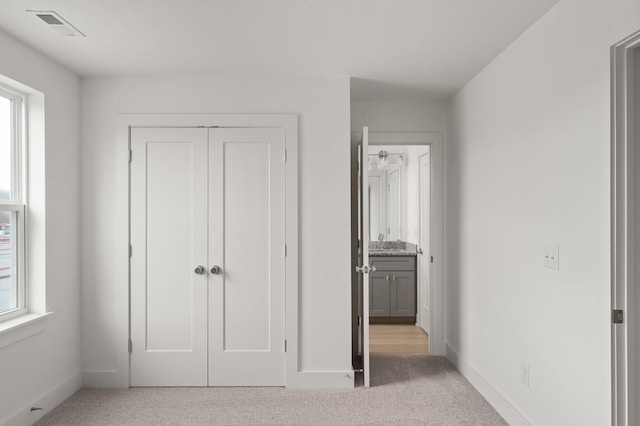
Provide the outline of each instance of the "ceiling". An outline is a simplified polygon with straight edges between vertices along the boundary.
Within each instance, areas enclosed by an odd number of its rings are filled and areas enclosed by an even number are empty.
[[[363,100],[402,98],[446,98],[458,90],[559,0],[1,0],[0,5],[0,29],[49,56],[81,76],[158,75],[259,75],[294,76],[353,76],[353,98]],[[25,9],[54,10],[85,34],[87,38],[60,35]]]

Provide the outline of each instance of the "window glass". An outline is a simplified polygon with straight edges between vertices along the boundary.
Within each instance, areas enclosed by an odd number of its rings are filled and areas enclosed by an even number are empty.
[[[0,96],[0,201],[7,201],[12,199],[13,152],[12,125],[12,103],[10,99]]]
[[[25,209],[19,189],[21,188],[20,175],[21,165],[17,154],[21,149],[22,140],[20,136],[20,128],[22,119],[21,106],[22,97],[12,93],[6,93],[3,89],[0,93],[0,316],[2,320],[10,319],[26,312],[26,298],[24,272],[25,259],[24,240],[24,219]]]
[[[16,244],[17,240],[16,235],[16,223],[17,215],[15,211],[0,211],[0,315],[4,312],[16,309],[18,306],[18,288],[16,269]]]

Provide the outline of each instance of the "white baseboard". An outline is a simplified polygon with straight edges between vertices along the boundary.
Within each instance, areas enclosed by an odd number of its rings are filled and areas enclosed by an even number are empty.
[[[463,375],[493,407],[511,426],[530,426],[533,424],[525,418],[519,410],[515,407],[486,379],[457,353],[449,344],[445,343],[446,356],[452,364],[454,364]]]
[[[354,388],[354,377],[355,375],[353,371],[304,371],[297,373],[296,382],[293,386],[287,386],[292,388],[309,389],[325,389]]]
[[[38,397],[30,403],[19,409],[8,417],[0,420],[0,424],[7,426],[28,426],[34,423],[80,389],[82,384],[80,372],[60,383]],[[31,411],[32,407],[42,408],[41,410]]]
[[[128,378],[116,370],[111,370],[97,371],[82,371],[82,383],[83,387],[94,388],[129,388],[129,383]]]

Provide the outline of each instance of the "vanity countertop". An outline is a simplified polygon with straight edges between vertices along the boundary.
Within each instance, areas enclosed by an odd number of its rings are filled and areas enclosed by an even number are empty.
[[[400,241],[386,242],[371,241],[369,244],[369,256],[417,256],[417,245],[411,243]]]

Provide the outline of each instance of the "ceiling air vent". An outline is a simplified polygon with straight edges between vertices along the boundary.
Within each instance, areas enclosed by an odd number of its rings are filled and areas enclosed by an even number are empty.
[[[32,13],[46,23],[49,27],[53,29],[57,32],[61,34],[66,36],[73,37],[78,36],[85,37],[87,36],[54,11],[27,10],[27,12]]]

